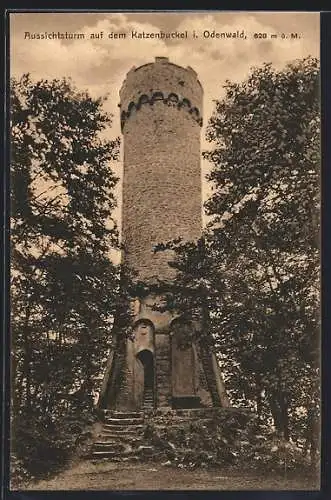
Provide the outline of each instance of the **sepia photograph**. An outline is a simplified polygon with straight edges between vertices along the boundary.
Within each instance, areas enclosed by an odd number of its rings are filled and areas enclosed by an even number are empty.
[[[10,260],[10,485],[12,491],[94,490],[125,491],[320,490],[321,440],[320,227],[321,142],[320,137],[320,14],[316,12],[180,11],[9,12]]]

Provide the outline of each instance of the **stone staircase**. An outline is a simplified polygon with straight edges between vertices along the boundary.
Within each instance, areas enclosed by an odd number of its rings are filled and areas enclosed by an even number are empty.
[[[104,413],[105,419],[103,427],[101,432],[93,444],[90,457],[94,460],[103,458],[118,461],[133,459],[137,459],[147,455],[154,450],[149,446],[144,446],[143,432],[144,424],[143,412],[118,412],[105,409]]]
[[[145,389],[144,396],[143,406],[143,410],[152,410],[154,407],[154,398],[152,389]]]
[[[218,394],[216,382],[215,377],[212,366],[211,355],[207,350],[201,347],[200,354],[205,375],[207,380],[208,388],[210,392],[213,402],[214,407],[220,407],[220,399]]]

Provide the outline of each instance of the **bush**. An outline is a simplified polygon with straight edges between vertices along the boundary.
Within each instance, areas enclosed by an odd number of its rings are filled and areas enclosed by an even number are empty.
[[[78,450],[84,448],[84,443],[90,438],[91,434],[86,430],[87,426],[94,423],[95,417],[89,412],[79,411],[81,412],[72,411],[53,421],[48,415],[39,415],[21,416],[13,422],[12,431],[11,476],[13,484],[18,484],[24,480],[39,479],[47,477],[54,474],[65,467]]]
[[[255,418],[238,418],[234,416],[224,421],[218,419],[202,420],[191,422],[181,422],[165,421],[160,425],[150,424],[146,427],[145,436],[158,451],[159,458],[166,460],[165,464],[183,467],[221,467],[234,466],[246,470],[254,470],[258,472],[272,472],[284,474],[307,473],[316,472],[316,467],[311,466],[310,461],[297,446],[279,437],[269,426],[258,423]]]
[[[245,468],[256,469],[262,472],[276,472],[284,474],[293,473],[308,473],[306,474],[316,473],[316,469],[309,458],[303,454],[303,450],[299,448],[291,441],[287,441],[270,427],[262,423],[258,423],[256,420],[251,422],[246,430],[244,439],[239,439],[238,442],[240,446],[239,452],[240,460]]]
[[[170,422],[161,426],[150,424],[146,427],[145,438],[149,440],[159,452],[160,457],[171,461],[174,465],[193,468],[193,467],[204,466],[231,465],[237,462],[236,444],[238,423],[228,421],[230,425],[224,425],[216,419],[187,422],[183,421],[178,423]]]

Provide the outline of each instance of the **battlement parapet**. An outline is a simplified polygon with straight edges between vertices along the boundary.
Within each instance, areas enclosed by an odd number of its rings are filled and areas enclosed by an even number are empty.
[[[159,91],[153,93],[147,94],[143,94],[139,97],[138,102],[131,101],[129,104],[127,109],[121,111],[121,130],[123,131],[124,126],[126,121],[131,115],[134,111],[138,111],[142,105],[148,104],[152,106],[155,102],[159,101],[163,101],[165,105],[186,111],[187,111],[198,124],[201,127],[203,124],[203,120],[199,109],[191,104],[191,102],[186,98],[172,92],[167,95]]]
[[[158,101],[162,101],[167,105],[189,112],[194,120],[202,127],[202,122],[203,90],[196,73],[191,67],[184,68],[171,62],[165,57],[156,57],[154,63],[148,63],[138,67],[133,67],[128,73],[120,91],[120,99],[121,119],[122,131],[126,121],[130,116],[132,112],[140,109],[142,105],[147,104],[152,105]]]

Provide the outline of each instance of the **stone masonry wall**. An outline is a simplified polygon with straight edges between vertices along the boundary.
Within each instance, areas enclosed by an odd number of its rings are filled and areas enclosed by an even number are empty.
[[[181,68],[162,59],[161,61],[132,70],[128,74],[121,91],[121,110],[125,117],[123,121],[124,152],[123,205],[122,235],[125,248],[123,260],[138,270],[142,279],[154,277],[170,280],[173,274],[167,263],[171,256],[166,251],[153,255],[153,245],[180,237],[189,240],[197,239],[201,233],[201,182],[200,159],[200,116],[202,104],[202,89],[193,70]],[[129,111],[129,116],[124,115]]]
[[[133,350],[133,343],[130,341],[126,341],[126,348],[125,359],[123,362],[122,373],[119,394],[116,400],[116,410],[129,410],[135,408],[134,393],[134,379],[133,375],[134,365],[135,360]]]

